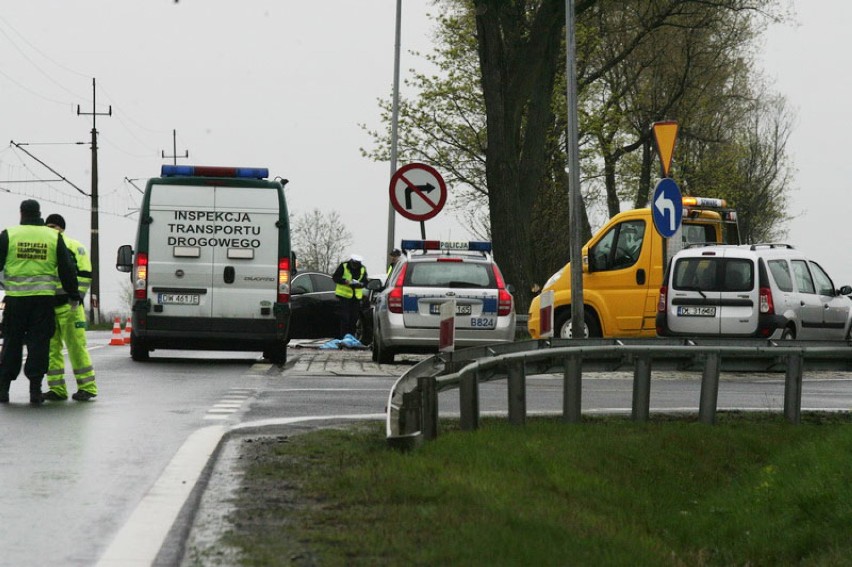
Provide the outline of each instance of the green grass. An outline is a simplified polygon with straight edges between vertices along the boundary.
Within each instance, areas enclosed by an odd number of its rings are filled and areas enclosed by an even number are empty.
[[[442,421],[439,439],[403,454],[386,448],[383,426],[373,424],[256,441],[244,445],[245,478],[224,544],[240,549],[244,565],[724,565],[852,565],[852,415],[806,414],[800,427],[787,424],[779,414],[719,414],[716,426],[705,426],[688,417],[654,417],[648,424],[636,424],[625,418],[585,418],[581,425],[566,425],[557,420],[533,419],[522,429],[498,420],[485,420],[477,432],[462,432]]]

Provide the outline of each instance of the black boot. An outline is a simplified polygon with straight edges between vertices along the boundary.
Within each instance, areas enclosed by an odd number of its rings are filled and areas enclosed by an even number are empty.
[[[40,405],[44,402],[43,397],[41,390],[41,379],[37,380],[30,380],[30,405]]]
[[[9,403],[9,396],[10,382],[7,380],[0,379],[0,403]]]

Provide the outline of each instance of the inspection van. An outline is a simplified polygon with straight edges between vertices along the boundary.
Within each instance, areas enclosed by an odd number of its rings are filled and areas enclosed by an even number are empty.
[[[643,208],[624,211],[611,218],[583,247],[581,253],[585,333],[591,337],[656,337],[656,317],[659,293],[668,259],[689,243],[717,243],[740,244],[736,212],[728,208],[725,200],[687,196],[683,198],[682,224],[672,238],[663,238],[654,227],[651,208]],[[568,262],[546,282],[541,291],[554,290],[553,330],[556,337],[571,338],[571,268]],[[528,329],[532,338],[540,337],[540,295],[533,299],[529,310]]]
[[[146,185],[140,212],[135,248],[125,244],[118,249],[117,270],[130,273],[133,289],[131,342],[130,349],[133,360],[148,361],[150,351],[158,349],[260,351],[273,363],[281,364],[286,361],[290,307],[290,272],[294,262],[290,246],[289,218],[282,183],[268,179],[268,170],[264,168],[247,168],[163,165],[160,177],[150,179]]]

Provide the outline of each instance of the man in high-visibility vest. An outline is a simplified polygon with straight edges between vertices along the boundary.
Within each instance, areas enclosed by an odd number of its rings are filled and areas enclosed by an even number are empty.
[[[388,265],[386,277],[389,277],[393,269],[399,261],[402,253],[398,248],[394,248],[388,255]]]
[[[37,405],[43,402],[41,387],[43,378],[48,368],[49,344],[55,328],[54,309],[56,289],[60,285],[72,301],[80,301],[77,285],[76,270],[61,234],[44,226],[38,201],[27,199],[20,204],[21,224],[0,232],[0,269],[5,271],[4,343],[0,357],[0,403],[9,403],[10,382],[17,378],[23,364],[25,374],[29,380],[30,404]],[[23,362],[23,345],[27,346],[27,361]]]
[[[335,293],[338,299],[338,304],[340,320],[340,339],[344,338],[346,334],[355,334],[363,294],[367,279],[367,272],[363,264],[363,259],[358,254],[354,254],[346,261],[341,263],[332,276],[336,284]]]
[[[50,343],[49,365],[47,373],[47,381],[48,391],[43,393],[43,399],[53,401],[67,400],[68,396],[65,380],[65,359],[63,353],[63,345],[67,349],[68,355],[76,381],[77,390],[71,397],[78,401],[87,401],[97,396],[98,392],[93,366],[87,347],[86,330],[87,326],[85,310],[82,301],[92,282],[92,267],[90,258],[85,247],[78,241],[65,235],[66,221],[60,214],[52,214],[45,218],[45,225],[62,234],[68,249],[76,265],[80,302],[72,301],[60,286],[56,291],[55,316],[56,328]]]

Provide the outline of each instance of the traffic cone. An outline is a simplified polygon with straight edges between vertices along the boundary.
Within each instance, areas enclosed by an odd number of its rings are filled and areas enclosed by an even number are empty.
[[[126,322],[124,339],[124,344],[131,344],[131,333],[132,331],[131,318],[127,316]]]
[[[125,344],[121,329],[119,317],[115,317],[111,340],[108,345],[115,346],[122,346]]]

